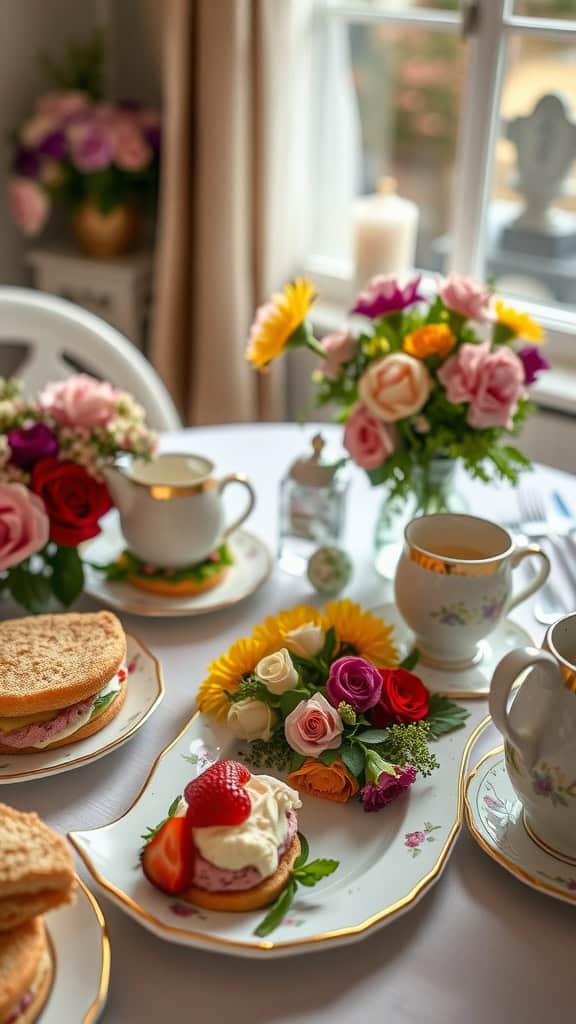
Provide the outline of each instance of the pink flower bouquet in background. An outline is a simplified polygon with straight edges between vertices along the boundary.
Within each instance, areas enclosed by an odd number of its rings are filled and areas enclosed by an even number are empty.
[[[122,453],[148,459],[154,454],[156,438],[145,426],[143,409],[127,393],[81,373],[62,382],[50,384],[33,400],[26,400],[17,381],[0,379],[0,593],[5,589],[21,606],[34,613],[46,611],[52,594],[65,606],[70,605],[82,591],[84,579],[78,545],[100,533],[99,519],[111,508],[112,503],[101,472],[103,466]]]

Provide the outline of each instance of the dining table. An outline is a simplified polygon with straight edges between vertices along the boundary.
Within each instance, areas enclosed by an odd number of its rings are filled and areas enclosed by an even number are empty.
[[[366,1024],[370,1021],[386,1024],[532,1024],[573,1022],[576,1018],[575,968],[576,908],[527,887],[479,849],[464,823],[443,874],[407,912],[348,945],[263,962],[183,947],[155,937],[101,894],[97,894],[106,918],[112,952],[110,990],[102,1018],[109,1024],[190,1024]],[[143,641],[162,663],[166,692],[162,704],[130,742],[97,761],[43,780],[2,786],[0,799],[18,809],[36,811],[59,832],[99,827],[121,815],[136,798],[155,758],[181,729],[194,710],[195,695],[209,662],[266,616],[298,603],[323,604],[306,578],[286,575],[277,564],[280,481],[295,458],[310,450],[311,437],[320,429],[327,443],[326,451],[339,451],[341,428],[327,424],[260,423],[189,428],[161,437],[162,451],[198,453],[213,460],[218,475],[241,471],[252,481],[258,498],[247,528],[268,543],[274,559],[272,574],[256,593],[239,603],[210,614],[178,618],[141,617],[120,613],[125,628]],[[353,576],[343,594],[371,608],[393,600],[393,585],[375,572],[372,539],[383,490],[371,487],[364,473],[348,465],[344,471],[350,475],[345,530],[341,543],[353,562]],[[506,523],[518,518],[518,501],[512,486],[471,481],[462,472],[456,482],[472,513]],[[560,493],[567,506],[576,510],[576,478],[539,464],[531,476],[542,494]],[[529,599],[511,614],[540,645],[544,631],[533,615],[534,599]],[[470,767],[501,740],[493,726],[487,726],[470,753]],[[92,879],[78,858],[78,873],[94,891]],[[79,608],[96,611],[95,600],[83,596]]]

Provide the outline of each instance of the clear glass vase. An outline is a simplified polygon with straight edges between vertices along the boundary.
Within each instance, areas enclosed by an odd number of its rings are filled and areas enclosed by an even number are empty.
[[[386,579],[393,579],[397,563],[401,553],[405,526],[414,518],[421,515],[443,512],[466,512],[468,508],[467,502],[455,487],[455,481],[457,462],[446,457],[434,458],[426,467],[414,466],[412,479],[413,488],[409,494],[395,499],[389,498],[390,486],[385,483],[382,488],[383,497],[375,528],[374,541],[375,566],[378,573]]]

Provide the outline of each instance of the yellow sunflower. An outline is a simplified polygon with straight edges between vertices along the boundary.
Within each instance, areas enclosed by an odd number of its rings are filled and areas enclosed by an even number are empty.
[[[263,623],[255,627],[252,637],[259,643],[266,644],[272,653],[285,646],[286,636],[290,631],[308,623],[321,626],[323,619],[318,609],[311,606],[299,605],[291,609],[282,611],[276,615],[267,617]]]
[[[386,667],[396,665],[398,661],[398,654],[392,639],[393,627],[387,625],[380,619],[368,611],[364,611],[359,605],[347,599],[327,604],[324,613],[324,623],[327,628],[334,626],[339,641],[353,646],[359,656],[366,658],[378,667]]]
[[[245,358],[258,370],[264,369],[268,363],[283,353],[292,335],[303,323],[316,296],[315,288],[308,279],[298,278],[293,282],[286,284],[282,292],[274,294],[270,302],[259,309],[251,329]]]
[[[515,337],[519,337],[536,342],[542,341],[543,337],[543,328],[531,318],[528,314],[520,312],[511,307],[506,307],[504,303],[501,299],[497,299],[495,304],[498,324],[502,324],[510,330]]]
[[[235,692],[243,675],[253,670],[260,659],[276,649],[262,638],[252,637],[236,640],[230,647],[227,652],[209,664],[207,677],[200,686],[197,699],[198,706],[201,711],[215,714],[219,718],[223,718],[228,711],[229,703],[226,692]]]

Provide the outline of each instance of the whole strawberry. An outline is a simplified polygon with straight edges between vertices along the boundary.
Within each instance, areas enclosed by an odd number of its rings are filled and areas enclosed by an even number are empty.
[[[187,785],[184,791],[184,797],[188,805],[186,818],[190,826],[197,828],[216,826],[240,825],[249,817],[251,810],[250,797],[244,786],[250,780],[250,773],[245,766],[235,761],[221,761],[216,763]]]

